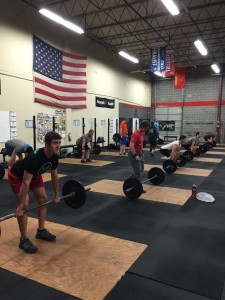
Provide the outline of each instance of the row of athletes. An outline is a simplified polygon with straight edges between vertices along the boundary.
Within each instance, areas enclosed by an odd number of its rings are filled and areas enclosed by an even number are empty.
[[[175,161],[179,159],[180,153],[180,149],[183,145],[183,148],[188,149],[189,149],[195,154],[201,143],[208,142],[212,143],[215,139],[215,135],[213,134],[208,134],[204,135],[204,139],[202,133],[198,131],[199,132],[196,132],[195,136],[186,141],[186,137],[185,135],[181,135],[177,141],[172,142],[165,145],[160,148],[160,152],[165,156]]]
[[[9,169],[15,163],[16,159],[17,156],[19,161],[20,160],[21,160],[28,155],[28,154],[33,153],[33,148],[29,144],[24,141],[20,139],[10,139],[5,143],[6,155],[9,156],[8,165]],[[81,163],[90,162],[91,162],[90,155],[90,154],[93,149],[93,144],[94,146],[93,140],[94,130],[90,129],[87,134],[84,134],[76,140],[76,145],[82,149]]]
[[[141,121],[139,127],[139,129],[133,132],[131,136],[128,154],[129,161],[133,169],[132,177],[133,177],[141,181],[141,177],[144,170],[144,163],[143,142],[145,139],[145,135],[149,128],[149,121]],[[204,135],[204,141],[202,138],[202,132],[196,132],[196,135],[187,141],[185,135],[181,135],[178,140],[167,144],[162,146],[160,149],[161,154],[175,161],[179,160],[180,152],[181,147],[190,147],[190,149],[194,154],[201,143],[208,142],[212,143],[215,139],[215,136],[212,134],[208,134]]]
[[[29,238],[27,234],[27,215],[23,212],[28,209],[29,203],[29,195],[28,191],[31,190],[36,198],[39,206],[47,201],[47,196],[44,183],[42,178],[42,174],[50,171],[53,190],[53,199],[56,203],[59,202],[59,181],[57,169],[58,165],[58,154],[60,149],[61,137],[57,132],[48,132],[45,137],[45,147],[32,151],[30,150],[31,146],[23,142],[18,146],[19,142],[15,139],[7,142],[6,145],[8,153],[11,157],[10,168],[8,174],[8,180],[11,188],[18,201],[18,205],[16,211],[16,215],[18,222],[20,234],[19,248],[29,253],[33,253],[37,251],[37,248]],[[131,137],[129,148],[128,157],[133,170],[132,176],[140,180],[141,180],[141,175],[144,169],[144,164],[143,143],[145,138],[145,134],[149,127],[149,121],[141,121],[138,129],[134,131]],[[38,226],[36,234],[36,238],[45,240],[50,242],[55,241],[56,236],[48,231],[45,227],[47,208],[48,207],[44,206],[37,209],[38,217]],[[185,142],[185,137],[181,136],[178,141],[176,141],[162,147],[160,151],[167,150],[171,150],[170,156],[175,153],[174,159],[176,159],[176,150]],[[20,159],[14,163],[15,156],[19,154]],[[83,146],[87,145],[86,140],[81,139]],[[213,136],[208,136],[207,140],[212,141]],[[22,160],[22,153],[25,152],[25,158]],[[192,143],[193,147],[197,146],[196,143]],[[90,135],[94,133],[89,131]],[[12,142],[15,143],[13,147]]]
[[[45,136],[45,146],[32,152],[31,146],[19,139],[14,139],[6,142],[7,153],[10,157],[9,164],[8,181],[13,192],[18,201],[16,213],[20,233],[19,248],[28,253],[35,253],[37,249],[36,245],[29,239],[27,231],[28,218],[24,211],[28,209],[29,203],[29,190],[33,193],[39,206],[43,204],[47,201],[47,196],[45,186],[43,181],[42,174],[50,171],[51,175],[51,180],[53,188],[53,199],[57,204],[59,201],[59,181],[57,169],[58,165],[58,154],[60,149],[61,137],[57,132],[48,132]],[[139,173],[139,165],[141,165],[142,172],[144,167],[143,154],[143,142],[145,138],[145,133],[148,129],[149,125],[148,121],[142,121],[139,126],[139,129],[132,134],[128,156],[135,173]],[[38,218],[38,226],[35,238],[51,242],[56,240],[56,236],[45,228],[45,223],[47,211],[47,206],[42,206],[37,210]],[[83,136],[78,139],[78,144],[86,153],[90,153],[88,143],[92,144],[92,138],[94,131],[90,130],[86,136]],[[15,161],[17,154],[20,160]],[[23,153],[25,153],[25,157],[23,159]],[[83,155],[81,159],[85,159]],[[87,155],[86,160],[89,159]]]

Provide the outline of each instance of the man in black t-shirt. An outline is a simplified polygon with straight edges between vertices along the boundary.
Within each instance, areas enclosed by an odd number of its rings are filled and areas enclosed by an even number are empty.
[[[59,183],[57,170],[58,162],[58,154],[61,142],[61,136],[55,132],[48,132],[45,137],[45,147],[37,150],[20,161],[17,161],[12,167],[8,173],[9,184],[19,201],[18,206],[16,210],[16,214],[21,235],[19,246],[20,248],[29,253],[33,253],[37,251],[37,247],[30,241],[27,235],[27,215],[22,212],[28,209],[29,201],[29,196],[28,191],[29,189],[34,193],[39,205],[43,204],[47,201],[47,197],[43,180],[41,175],[50,170],[54,193],[54,201],[59,203]],[[43,206],[38,209],[38,229],[35,238],[50,241],[55,241],[56,236],[52,234],[45,228],[45,224],[47,207]]]

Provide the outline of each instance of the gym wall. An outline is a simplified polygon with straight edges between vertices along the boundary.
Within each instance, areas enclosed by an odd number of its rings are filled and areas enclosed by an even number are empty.
[[[66,120],[67,130],[66,139],[61,142],[68,145],[67,134],[72,133],[72,144],[82,133],[82,118],[85,118],[86,131],[88,131],[91,118],[97,118],[97,136],[104,136],[107,141],[107,119],[113,117],[119,117],[119,103],[125,103],[150,107],[151,90],[150,83],[135,77],[128,73],[122,72],[115,68],[113,62],[110,64],[100,60],[91,55],[91,51],[92,47],[81,49],[78,47],[80,36],[76,42],[76,35],[73,35],[73,39],[63,40],[62,38],[54,39],[46,34],[46,27],[37,31],[27,26],[18,20],[9,22],[1,20],[0,25],[1,46],[0,49],[0,68],[1,90],[0,98],[1,104],[0,111],[16,111],[17,115],[17,125],[18,137],[32,144],[33,142],[33,133],[31,128],[25,128],[25,120],[32,120],[33,115],[37,116],[37,113],[54,113],[55,109],[38,103],[34,103],[32,70],[33,62],[33,57],[32,34],[30,30],[36,35],[48,43],[60,49],[80,55],[87,55],[87,109],[77,110],[66,109]],[[115,99],[115,109],[95,107],[95,96]],[[73,126],[73,120],[80,120],[80,126]],[[101,120],[106,120],[106,125],[101,125]],[[37,147],[42,147],[41,143],[37,143]],[[93,46],[93,54],[97,51]],[[5,144],[0,144],[2,148]]]
[[[157,119],[160,120],[160,112],[164,110],[170,110],[174,112],[164,117],[168,120],[175,120],[179,117],[180,121],[178,123],[179,130],[175,132],[178,134],[182,133],[188,136],[193,136],[196,131],[202,131],[203,133],[210,132],[216,133],[218,102],[219,76],[215,76],[210,76],[194,77],[186,76],[186,86],[184,90],[178,90],[174,89],[174,79],[168,79],[155,81],[152,86],[152,105],[155,109]],[[223,92],[221,114],[221,130],[220,134],[221,142],[225,141],[224,131],[225,111],[224,104],[225,106],[225,84],[223,81]],[[176,112],[176,117],[172,114]],[[172,131],[167,133],[172,135]],[[164,132],[165,136],[167,132]]]

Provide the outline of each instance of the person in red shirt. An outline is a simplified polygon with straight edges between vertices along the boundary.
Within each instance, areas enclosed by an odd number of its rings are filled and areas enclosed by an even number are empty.
[[[148,130],[149,126],[149,122],[146,120],[142,121],[141,121],[139,125],[139,129],[134,131],[131,137],[129,148],[128,156],[129,160],[134,172],[133,171],[132,177],[134,177],[141,181],[141,173],[143,172],[144,168],[144,162],[143,147],[143,143],[145,139],[145,132]]]
[[[120,144],[120,155],[124,154],[124,155],[126,154],[125,149],[126,143],[127,141],[128,129],[127,125],[129,120],[127,119],[126,119],[120,123],[120,137],[121,135]]]

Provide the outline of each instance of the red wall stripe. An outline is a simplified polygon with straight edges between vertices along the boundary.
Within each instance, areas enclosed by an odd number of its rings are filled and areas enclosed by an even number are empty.
[[[127,104],[123,104],[124,108],[130,108],[140,110],[145,110],[149,109],[149,107],[145,107],[136,105]]]
[[[185,101],[183,105],[185,106],[183,107],[194,107],[199,106],[197,107],[206,106],[217,106],[218,104],[218,100],[200,100],[196,101]],[[164,102],[152,103],[152,107],[181,107],[182,105],[182,101],[178,101],[176,102]],[[225,100],[222,100],[222,105],[225,105]]]

